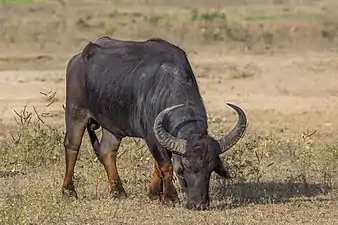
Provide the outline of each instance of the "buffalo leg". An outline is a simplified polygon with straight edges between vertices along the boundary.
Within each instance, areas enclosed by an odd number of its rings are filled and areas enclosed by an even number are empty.
[[[163,179],[162,174],[156,162],[154,162],[154,170],[153,175],[150,186],[149,187],[149,192],[148,197],[152,200],[157,200],[162,198],[163,192]]]
[[[64,179],[62,187],[62,194],[65,195],[67,191],[69,195],[77,198],[77,195],[73,182],[74,169],[82,140],[85,128],[85,123],[76,121],[76,122],[72,121],[67,123],[67,128],[66,133],[64,141],[65,153],[66,169],[64,177]]]
[[[162,173],[163,187],[163,200],[166,201],[171,201],[175,202],[179,201],[177,192],[173,184],[173,166],[171,160],[170,160],[158,165]]]
[[[116,138],[113,134],[108,131],[104,129],[102,129],[102,137],[101,142],[99,148],[100,155],[102,159],[102,164],[104,165],[107,175],[110,187],[110,192],[113,198],[114,197],[127,196],[119,176],[118,173],[116,165],[116,157],[118,149],[120,145],[121,139]]]
[[[175,188],[173,184],[173,167],[170,156],[165,149],[159,148],[155,145],[148,145],[148,149],[149,148],[155,160],[154,172],[152,180],[149,189],[149,193],[148,195],[150,199],[157,199],[161,196],[163,191],[162,201],[167,201],[178,202],[178,195]]]

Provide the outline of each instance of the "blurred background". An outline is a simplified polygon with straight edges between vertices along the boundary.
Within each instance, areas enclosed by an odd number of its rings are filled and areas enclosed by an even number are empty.
[[[173,0],[166,1],[158,0],[125,0],[113,1],[103,0],[97,1],[79,0],[2,0],[0,12],[0,46],[2,55],[8,54],[26,56],[39,53],[61,58],[81,50],[88,40],[94,40],[102,35],[108,35],[115,38],[137,40],[142,40],[152,37],[160,37],[180,46],[192,53],[210,51],[216,54],[220,52],[225,55],[232,51],[240,53],[261,54],[272,54],[288,52],[306,52],[310,51],[319,52],[336,50],[338,30],[337,17],[337,1],[333,0],[236,0],[185,1]],[[30,58],[40,63],[38,68],[46,66],[56,67],[57,63],[54,59],[52,65],[47,65],[49,57]],[[16,58],[8,58],[7,62],[1,61],[0,68],[11,65]]]

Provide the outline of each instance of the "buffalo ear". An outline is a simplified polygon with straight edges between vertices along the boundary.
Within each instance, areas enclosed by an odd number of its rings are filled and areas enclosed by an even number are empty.
[[[233,177],[231,177],[229,172],[227,168],[225,167],[223,163],[219,157],[217,157],[217,165],[215,169],[214,170],[215,173],[222,177],[227,179],[231,179]]]

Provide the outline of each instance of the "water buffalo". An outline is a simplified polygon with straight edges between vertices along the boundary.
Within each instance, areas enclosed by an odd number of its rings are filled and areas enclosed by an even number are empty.
[[[238,121],[235,127],[225,136],[216,140],[208,134],[207,113],[192,69],[184,51],[180,48],[162,39],[150,39],[142,42],[117,40],[107,37],[102,37],[94,42],[89,42],[82,51],[71,58],[67,66],[66,75],[66,132],[64,144],[65,148],[66,169],[61,192],[77,196],[73,183],[72,177],[83,135],[86,127],[95,150],[107,173],[111,194],[117,197],[126,194],[119,177],[116,165],[116,156],[121,140],[125,137],[134,137],[144,139],[155,161],[153,177],[149,189],[149,199],[161,199],[165,201],[178,201],[178,196],[172,181],[174,170],[183,190],[187,195],[186,208],[204,210],[209,207],[209,188],[210,176],[213,171],[220,176],[228,178],[230,174],[223,164],[219,155],[231,148],[243,135],[246,129],[247,121],[245,113],[238,106],[228,103],[238,114]],[[102,126],[102,137],[99,143],[94,130]]]

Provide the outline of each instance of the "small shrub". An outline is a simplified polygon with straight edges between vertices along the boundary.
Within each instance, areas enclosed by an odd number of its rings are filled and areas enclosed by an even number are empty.
[[[78,28],[83,29],[87,29],[91,27],[91,26],[87,21],[87,20],[83,18],[79,18],[78,20],[77,18],[76,24]]]
[[[111,25],[106,27],[106,32],[104,32],[108,35],[114,35],[116,33],[117,29],[118,28],[114,25]]]
[[[34,105],[32,111],[29,112],[26,105],[20,112],[15,111],[15,116],[14,118],[18,126],[14,133],[13,133],[5,140],[1,144],[0,160],[3,166],[1,170],[13,172],[20,171],[25,171],[26,169],[36,167],[57,161],[60,159],[61,151],[63,144],[64,133],[59,130],[50,126],[44,122],[43,118],[47,117],[49,113],[38,113]],[[47,107],[54,102],[55,94],[50,94],[52,95],[46,96],[46,100],[51,101],[47,105]]]
[[[160,21],[161,20],[163,19],[163,16],[159,15],[147,15],[143,17],[144,21],[149,22],[149,23],[157,25]]]
[[[210,12],[200,13],[196,10],[193,10],[192,12],[191,19],[194,21],[198,20],[213,21],[218,19],[225,20],[225,22],[227,18],[225,14],[221,12],[217,11]]]

